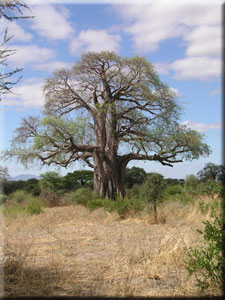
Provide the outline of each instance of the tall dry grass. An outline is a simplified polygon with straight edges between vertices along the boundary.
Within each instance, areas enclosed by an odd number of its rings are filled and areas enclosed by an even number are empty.
[[[5,240],[5,296],[39,296],[48,295],[55,296],[59,295],[90,296],[198,296],[200,291],[195,287],[196,277],[188,277],[184,262],[186,249],[190,246],[201,246],[200,236],[195,229],[203,227],[202,221],[211,219],[210,212],[202,214],[199,209],[199,199],[193,204],[183,205],[178,202],[172,202],[161,205],[158,209],[158,223],[154,224],[154,215],[145,210],[138,216],[120,220],[119,214],[106,212],[101,208],[91,212],[82,206],[71,206],[48,208],[44,208],[44,214],[29,216],[19,216],[15,218],[5,217],[3,229]],[[212,295],[219,295],[221,291],[211,289],[208,293]],[[212,200],[204,198],[205,202]]]

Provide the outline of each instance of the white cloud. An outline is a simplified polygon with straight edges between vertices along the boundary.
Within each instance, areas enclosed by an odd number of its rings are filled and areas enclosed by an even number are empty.
[[[38,32],[38,34],[44,37],[46,37],[50,39],[58,40],[62,40],[68,38],[74,31],[74,30],[71,25],[67,20],[69,13],[65,7],[59,7],[59,12],[54,6],[48,5],[40,5],[32,7],[32,12],[35,16],[34,20],[33,18],[31,27]]]
[[[175,71],[174,77],[178,79],[183,79],[192,78],[204,80],[217,76],[221,73],[221,53],[222,43],[221,32],[222,16],[221,1],[211,2],[208,6],[196,0],[196,4],[192,3],[185,3],[181,1],[182,5],[176,5],[174,0],[172,3],[168,1],[168,5],[164,5],[166,1],[149,1],[149,4],[135,5],[121,5],[115,6],[118,12],[122,16],[125,21],[123,29],[126,33],[130,34],[132,38],[134,49],[142,54],[157,50],[161,42],[172,38],[179,37],[182,41],[181,45],[186,47],[185,55],[183,59],[182,58],[174,62],[158,62],[154,64],[159,72],[166,75],[171,70]]]
[[[46,71],[49,72],[53,72],[59,69],[66,68],[68,68],[72,65],[66,62],[58,61],[51,61],[53,62],[49,62],[37,64],[31,66],[33,69]]]
[[[200,26],[196,28],[195,28],[190,32],[184,36],[184,40],[188,42],[188,46],[186,50],[186,55],[189,56],[206,56],[204,55],[219,57],[221,56],[221,52],[222,48],[221,46],[222,36],[222,32],[220,26]]]
[[[221,129],[222,127],[222,123],[206,124],[198,122],[197,122],[186,121],[181,124],[182,125],[183,125],[187,127],[188,128],[195,130],[199,132],[204,132],[208,130],[215,129]]]
[[[36,63],[43,62],[54,57],[56,55],[54,50],[47,48],[42,48],[35,45],[30,45],[22,46],[14,45],[9,47],[16,50],[15,54],[11,55],[8,59],[9,63],[10,63],[17,66],[18,67],[23,67],[27,64],[32,63]]]
[[[175,97],[179,97],[183,96],[179,91],[177,88],[172,88],[171,86],[170,90],[174,93]]]
[[[221,60],[216,58],[213,58],[205,56],[206,57],[189,57],[177,60],[175,60],[170,66],[170,70],[171,68],[174,72],[175,70],[174,78],[179,79],[191,79],[193,78],[201,80],[206,80],[213,77],[220,76],[219,75],[221,71]]]
[[[155,68],[157,72],[164,75],[168,75],[169,74],[170,64],[168,63],[160,62],[156,62],[158,63],[154,63]]]
[[[23,83],[14,87],[13,92],[15,94],[9,94],[5,96],[1,102],[1,104],[5,107],[10,106],[8,107],[15,106],[26,109],[31,108],[40,109],[44,104],[44,96],[42,90],[43,82],[36,78],[32,78],[23,82]]]
[[[32,39],[32,35],[24,30],[20,25],[15,22],[17,21],[12,22],[1,19],[0,22],[0,27],[3,28],[7,28],[8,30],[8,36],[12,36],[12,41],[18,41],[27,42],[31,40]]]
[[[219,89],[216,89],[212,90],[209,94],[209,96],[214,96],[218,94],[220,94],[220,90]]]
[[[108,30],[94,30],[90,29],[85,31],[83,29],[80,33],[76,38],[72,40],[70,47],[70,50],[72,54],[78,53],[82,50],[89,51],[104,51],[109,50],[114,51],[118,51],[119,47],[119,43],[121,39],[119,35],[117,34],[111,34],[106,31]]]

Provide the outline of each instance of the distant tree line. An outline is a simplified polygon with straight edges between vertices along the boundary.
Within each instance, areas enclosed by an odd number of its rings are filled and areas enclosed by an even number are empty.
[[[33,178],[26,181],[21,180],[15,181],[10,181],[6,178],[3,179],[2,184],[4,193],[8,195],[18,190],[24,190],[36,196],[40,195],[42,191],[61,192],[61,194],[68,192],[74,191],[82,187],[93,189],[94,173],[90,170],[78,170],[73,172],[68,173],[64,176],[60,176],[57,172],[47,172],[41,175],[40,180]],[[198,172],[197,176],[193,175],[186,176],[186,179],[165,178],[161,175],[166,186],[172,186],[179,185],[193,190],[194,191],[200,183],[212,182],[223,183],[225,178],[225,167],[221,165],[216,165],[208,162],[202,170]],[[147,173],[143,168],[135,167],[130,168],[126,168],[125,177],[125,185],[126,189],[131,190],[131,189],[135,190],[135,186],[140,186],[155,173]]]

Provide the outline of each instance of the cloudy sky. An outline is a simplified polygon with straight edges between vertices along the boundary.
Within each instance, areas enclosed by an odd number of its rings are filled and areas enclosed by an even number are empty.
[[[208,161],[219,165],[222,161],[221,148],[222,132],[221,95],[221,37],[222,1],[180,0],[139,1],[137,5],[130,5],[131,1],[120,0],[98,1],[55,1],[27,0],[31,13],[36,18],[7,23],[1,19],[1,28],[8,27],[8,31],[13,37],[8,45],[9,49],[15,49],[16,53],[8,58],[8,67],[12,69],[16,67],[23,68],[22,78],[14,88],[14,94],[4,96],[0,103],[1,125],[1,149],[7,149],[13,136],[13,132],[20,124],[22,118],[28,115],[39,115],[43,107],[44,101],[42,93],[42,86],[45,79],[51,76],[52,72],[63,67],[70,67],[79,60],[82,51],[90,51],[112,50],[123,56],[129,56],[137,55],[144,56],[153,63],[162,81],[168,84],[177,95],[178,101],[184,109],[180,122],[195,130],[205,134],[205,139],[212,149],[212,153],[209,157],[190,162],[185,162],[172,168],[163,166],[157,163],[147,162],[132,164],[143,168],[148,172],[159,172],[166,177],[183,178],[189,174],[196,174]],[[45,172],[46,168],[38,169],[37,167],[27,170],[12,160],[7,163],[10,175],[15,176],[22,173],[38,174]],[[69,170],[60,169],[62,175],[72,170],[83,168],[78,164],[74,164]]]

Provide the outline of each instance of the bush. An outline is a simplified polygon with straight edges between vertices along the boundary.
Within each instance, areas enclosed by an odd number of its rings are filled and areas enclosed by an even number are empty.
[[[118,197],[116,200],[106,199],[101,198],[93,199],[88,201],[86,206],[91,210],[96,209],[100,207],[104,207],[104,209],[110,212],[114,212],[114,211],[118,213],[121,219],[123,219],[131,215],[133,216],[137,214],[139,211],[143,210],[144,206],[143,202],[142,202],[138,199],[133,197],[132,199]]]
[[[19,204],[24,202],[28,202],[32,200],[33,198],[33,196],[27,192],[23,190],[18,190],[14,192],[9,195],[7,200],[6,204]]]
[[[224,228],[223,221],[223,216],[221,212],[214,217],[213,223],[208,222],[210,221],[203,222],[205,225],[204,231],[197,230],[202,236],[205,247],[199,249],[190,247],[188,250],[187,255],[186,267],[189,275],[196,274],[197,282],[197,286],[203,291],[211,287],[218,288],[222,287],[223,273],[225,266],[225,258],[223,255],[223,246],[225,242]]]
[[[207,195],[212,196],[216,194],[222,194],[223,187],[222,186],[220,183],[212,180],[207,180],[209,181],[203,182],[201,183],[198,188],[198,193],[201,195]]]
[[[185,191],[186,191],[192,195],[197,195],[198,193],[198,191],[199,181],[195,175],[188,175],[185,180],[184,185]]]
[[[104,206],[106,210],[111,211],[109,212],[115,211],[118,213],[121,219],[124,219],[129,216],[133,216],[137,214],[139,212],[144,209],[144,203],[138,199],[134,197],[129,199],[130,198],[126,198],[118,197],[115,201],[111,200],[106,201]]]
[[[59,194],[60,193],[53,192],[55,191],[47,190],[42,190],[41,194],[41,198],[47,205],[47,206],[51,207],[55,207],[63,205],[62,204],[61,198]]]
[[[28,204],[28,205],[25,209],[26,213],[31,215],[35,214],[39,214],[44,211],[42,209],[43,203],[41,201],[35,200],[36,201],[32,201],[32,203]]]
[[[171,185],[167,186],[163,192],[163,197],[177,195],[185,194],[184,193],[183,187],[179,184],[175,184],[177,185]]]
[[[68,202],[72,204],[77,204],[86,205],[89,200],[93,199],[93,195],[91,190],[88,188],[80,188],[70,194],[68,198]]]
[[[135,183],[131,189],[126,189],[126,197],[129,198],[135,197],[138,198],[140,193],[141,185],[136,184]]]
[[[202,214],[206,214],[210,211],[211,216],[215,215],[218,210],[220,207],[220,202],[217,200],[216,200],[209,202],[199,201],[198,207]]]
[[[7,200],[7,196],[3,194],[0,194],[0,205],[5,204],[5,203]]]
[[[87,202],[86,207],[90,209],[91,210],[98,209],[96,208],[104,207],[106,206],[104,202],[108,201],[108,199],[98,198],[94,199],[92,199]]]

